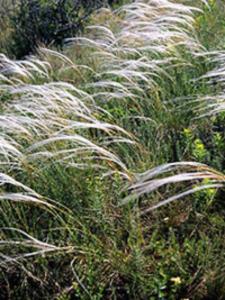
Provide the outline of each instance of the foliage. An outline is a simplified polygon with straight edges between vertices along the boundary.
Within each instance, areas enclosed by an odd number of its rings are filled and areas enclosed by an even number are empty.
[[[85,299],[144,299],[224,299],[225,289],[224,196],[225,168],[224,151],[225,147],[224,114],[225,93],[224,88],[225,78],[224,74],[225,58],[223,41],[217,46],[217,34],[223,36],[222,18],[214,1],[196,1],[190,6],[184,1],[154,0],[138,1],[124,5],[115,11],[104,9],[93,15],[81,36],[69,39],[68,46],[61,52],[51,48],[39,48],[36,56],[30,56],[23,60],[11,60],[6,55],[0,54],[0,269],[1,299],[56,299],[60,300]],[[207,23],[213,31],[209,37]]]
[[[11,9],[2,8],[2,13],[10,18],[8,22],[11,22],[12,33],[10,37],[9,52],[14,54],[17,58],[21,58],[35,51],[38,45],[54,45],[62,47],[65,38],[72,37],[79,34],[83,28],[91,14],[96,10],[107,5],[107,0],[81,0],[73,1],[69,0],[61,1],[50,0],[52,1],[30,0],[21,0],[11,4]],[[110,1],[112,6],[115,1]]]

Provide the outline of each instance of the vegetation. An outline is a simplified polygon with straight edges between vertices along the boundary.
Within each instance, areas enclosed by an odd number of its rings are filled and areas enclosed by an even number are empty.
[[[225,147],[224,115],[225,101],[225,29],[224,18],[225,8],[222,3],[213,0],[196,2],[163,0],[137,0],[113,10],[105,8],[91,15],[83,34],[75,37],[67,36],[65,49],[59,51],[52,47],[40,47],[35,55],[22,60],[12,60],[3,54],[0,55],[0,266],[1,299],[55,299],[59,300],[142,299],[224,299],[225,291],[225,217],[224,193],[225,171],[224,151]],[[7,25],[1,35],[1,40],[11,43]]]
[[[21,0],[17,1],[1,0],[0,4],[3,6],[0,11],[0,15],[2,18],[2,27],[11,28],[10,32],[10,36],[7,40],[4,46],[9,54],[13,55],[17,58],[22,58],[27,55],[33,53],[40,44],[45,45],[55,45],[62,48],[64,39],[68,37],[72,37],[81,32],[91,14],[99,8],[118,3],[118,1],[96,0],[78,0],[74,1],[70,0],[62,0],[58,1],[52,0],[48,1],[32,0]]]

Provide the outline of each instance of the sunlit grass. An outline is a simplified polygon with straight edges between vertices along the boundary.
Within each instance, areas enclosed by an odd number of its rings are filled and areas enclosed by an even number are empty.
[[[208,19],[208,10],[216,18],[215,5],[208,1],[200,1],[193,7],[186,1],[150,0],[123,5],[114,12],[104,10],[95,15],[83,36],[67,40],[66,50],[62,53],[52,49],[40,48],[37,55],[21,60],[12,60],[1,53],[0,60],[0,208],[1,219],[0,265],[4,273],[0,277],[4,298],[11,293],[13,299],[20,299],[26,295],[27,299],[145,299],[173,299],[177,298],[204,299],[208,297],[223,299],[225,286],[223,281],[225,259],[223,253],[224,212],[223,191],[225,179],[223,150],[225,146],[224,125],[224,51],[220,48],[208,49],[207,38],[198,30]],[[19,279],[16,283],[13,279],[14,275]]]

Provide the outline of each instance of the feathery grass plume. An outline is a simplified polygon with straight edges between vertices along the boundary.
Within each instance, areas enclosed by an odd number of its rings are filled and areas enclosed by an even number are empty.
[[[207,62],[214,66],[213,68],[205,74],[196,80],[196,82],[205,80],[208,85],[211,89],[207,95],[198,95],[198,98],[195,100],[197,104],[196,111],[200,117],[209,116],[215,115],[225,110],[225,54],[224,50],[217,50],[203,53],[199,53],[199,55],[205,57]]]
[[[181,59],[176,52],[178,48],[182,47],[191,53],[199,52],[202,48],[195,35],[194,30],[194,13],[200,9],[166,0],[152,1],[137,1],[123,6],[114,13],[118,20],[117,27],[98,25],[90,26],[87,28],[91,33],[85,37],[78,37],[73,39],[69,39],[68,42],[74,42],[82,47],[91,49],[92,55],[97,62],[96,77],[97,78],[86,87],[91,89],[94,98],[104,101],[115,99],[131,99],[138,104],[140,96],[145,96],[148,89],[160,88],[157,84],[156,79],[160,76],[169,76],[166,67],[170,66]]]
[[[10,59],[3,54],[0,54],[0,71],[1,75],[6,77],[6,78],[10,77],[11,82],[17,84],[15,83],[31,82],[37,78],[42,78],[47,79],[49,76],[49,70],[50,64],[46,61],[42,61],[34,57],[31,57],[25,60],[19,60],[15,61]],[[4,82],[4,77],[3,80]]]
[[[122,168],[124,172],[129,172],[118,156],[106,148],[114,144],[124,143],[133,144],[132,137],[125,130],[115,125],[100,121],[94,116],[102,112],[102,109],[96,105],[92,96],[84,91],[75,87],[74,85],[64,82],[51,82],[40,84],[23,83],[17,84],[5,84],[0,85],[0,90],[10,98],[4,105],[4,109],[0,119],[1,128],[0,132],[8,142],[11,140],[16,145],[24,144],[20,147],[21,155],[21,165],[25,161],[30,163],[36,158],[40,161],[41,157],[48,158],[58,157],[58,161],[65,162],[65,160],[72,165],[76,165],[75,161],[77,157],[79,161],[77,165],[81,165],[82,155],[86,160],[87,164],[83,161],[82,166],[90,166],[91,160],[94,162],[98,156],[99,161],[106,161],[109,168],[110,162],[118,166],[120,173]],[[11,80],[10,74],[14,78],[15,74],[14,69],[10,66],[21,68],[25,73],[28,72],[28,78],[32,77],[33,72],[37,72],[34,66],[30,72],[27,71],[34,63],[42,66],[42,62],[32,58],[33,63],[24,61],[21,63],[12,62],[4,57],[8,65],[1,71],[4,73],[6,69]],[[91,137],[90,130],[105,132],[101,142],[97,142],[95,137]],[[4,147],[4,157],[8,148],[8,160],[11,155],[9,147],[13,146]],[[107,142],[107,136],[110,137],[110,143]],[[36,154],[34,149],[39,151]],[[43,146],[48,146],[46,150]],[[127,173],[124,177],[128,178]],[[104,135],[106,139],[104,143]],[[13,162],[9,164],[11,166]]]
[[[124,204],[160,189],[162,187],[173,184],[186,183],[184,182],[192,183],[191,187],[180,193],[180,192],[158,203],[151,206],[143,211],[142,214],[144,214],[169,203],[196,192],[205,189],[214,188],[216,189],[224,186],[225,179],[225,175],[203,164],[198,163],[194,162],[178,162],[176,163],[171,163],[162,165],[145,172],[141,174],[137,174],[136,181],[127,188],[129,195],[121,202]],[[210,184],[204,184],[204,179],[210,180]]]
[[[0,172],[0,186],[3,190],[0,194],[1,210],[3,224],[18,224],[24,231],[29,232],[35,236],[33,224],[29,230],[27,218],[24,206],[37,209],[41,209],[46,213],[53,215],[55,220],[66,230],[68,225],[64,222],[64,216],[70,216],[70,220],[73,214],[60,204],[57,199],[51,200],[44,198],[21,182],[31,176],[38,182],[40,173],[42,168],[47,169],[46,181],[48,178],[48,168],[58,165],[65,169],[72,168],[90,170],[91,167],[101,174],[110,175],[117,173],[127,180],[131,180],[132,175],[125,164],[112,148],[122,143],[133,144],[133,137],[120,127],[98,120],[102,112],[101,108],[97,106],[92,96],[86,92],[66,82],[50,82],[49,72],[52,68],[50,64],[32,57],[26,61],[12,61],[2,55],[1,62],[2,82],[0,86],[0,91],[7,98],[1,107],[0,114]],[[1,244],[4,249],[4,253],[8,253],[7,246],[14,245],[15,250],[13,255],[3,255],[2,260],[5,264],[37,255],[66,251],[67,248],[47,245],[45,249],[40,249],[36,239],[32,246],[29,240],[18,239],[18,229],[14,229],[14,234],[18,241],[12,240],[11,235],[1,230]],[[13,221],[11,215],[15,218],[19,215],[19,220]],[[102,133],[101,140],[98,137],[97,131]],[[11,174],[19,179],[14,181]],[[42,193],[46,195],[45,187]],[[38,214],[35,209],[34,215]],[[24,250],[21,254],[22,245]],[[49,229],[54,230],[53,226]]]
[[[62,81],[73,82],[74,84],[82,82],[86,82],[88,77],[91,76],[88,74],[95,74],[95,71],[91,67],[86,64],[80,64],[76,63],[66,55],[57,51],[51,49],[45,48],[42,48],[44,47],[38,49],[38,54],[41,59],[48,62],[50,64],[51,68],[49,74],[49,75],[52,79],[52,77],[57,78],[57,80]]]
[[[193,12],[199,10],[193,7],[165,0],[151,0],[149,1],[139,1],[123,6],[120,10],[126,14],[125,20],[125,24],[119,36],[119,40],[122,39],[127,46],[133,44],[137,50],[141,50],[147,46],[157,46],[164,45],[166,51],[169,51],[168,44],[175,46],[179,44],[183,44],[188,47],[193,51],[198,50],[200,45],[190,34],[193,30],[193,22],[194,24]]]
[[[2,55],[0,71],[2,75],[2,81],[0,85],[0,92],[7,99],[1,104],[0,111],[0,173],[0,202],[1,226],[15,228],[8,230],[1,228],[0,233],[0,247],[2,254],[0,260],[0,266],[6,267],[12,263],[17,265],[19,261],[23,266],[25,261],[40,256],[60,253],[65,254],[74,250],[74,243],[70,247],[70,240],[65,239],[66,234],[73,235],[75,231],[74,226],[77,220],[73,222],[72,234],[67,220],[73,220],[74,213],[61,204],[57,188],[63,186],[65,180],[61,172],[69,173],[72,169],[77,171],[84,170],[93,176],[111,176],[115,174],[129,182],[133,176],[128,167],[117,152],[120,144],[125,144],[129,145],[134,143],[134,137],[121,127],[102,121],[103,109],[96,104],[93,96],[80,88],[66,82],[52,80],[50,75],[51,65],[33,57],[26,61],[12,61]],[[57,227],[61,228],[59,241],[52,238],[49,243],[48,238]],[[35,224],[43,214],[46,218],[43,223]],[[75,180],[88,181],[88,178],[81,177]],[[38,187],[40,192],[43,197],[34,191]],[[58,183],[53,182],[55,176],[58,176]],[[50,169],[54,169],[54,176],[50,174]],[[70,182],[76,184],[71,177]],[[73,194],[69,200],[73,202]],[[70,208],[70,203],[64,204]],[[32,219],[28,216],[32,212]],[[35,229],[41,227],[40,231]],[[51,218],[46,217],[49,214]],[[52,195],[49,191],[53,191]]]
[[[52,217],[56,222],[57,219],[58,224],[68,231],[64,216],[70,215],[72,216],[71,211],[58,202],[42,196],[26,185],[19,181],[14,179],[13,177],[4,173],[0,173],[0,202],[1,226],[5,226],[5,224],[15,224],[14,218],[16,219],[16,223],[20,223],[27,213],[27,212],[32,213],[32,217],[34,220],[23,225],[23,229],[17,228],[12,228],[0,227],[0,267],[7,267],[10,263],[17,264],[18,262],[28,258],[37,256],[60,252],[65,254],[67,251],[71,252],[74,248],[74,246],[62,246],[63,242],[62,242],[57,246],[48,243],[46,238],[46,242],[43,242],[31,235],[33,232],[34,227],[32,222],[36,222],[39,220],[35,220],[35,216],[38,210],[40,215],[43,214],[47,214]],[[52,226],[48,233],[54,229]],[[30,209],[27,211],[25,207]]]
[[[49,199],[46,199],[29,187],[23,184],[23,183],[16,180],[11,176],[4,173],[0,173],[0,201],[6,201],[19,202],[30,203],[41,207],[45,207],[50,209],[50,210],[54,211],[54,209],[57,209],[57,204],[60,208],[60,204]],[[16,189],[18,191],[16,192],[8,192],[6,191],[10,189],[11,191]]]
[[[58,252],[64,252],[64,254],[68,252],[73,252],[76,247],[70,246],[63,247],[61,246],[56,246],[49,243],[43,242],[33,237],[22,230],[14,228],[6,228],[8,227],[2,229],[3,232],[11,232],[18,235],[17,236],[21,238],[17,240],[0,240],[0,249],[8,248],[13,246],[13,250],[14,254],[17,247],[20,253],[15,255],[3,255],[1,252],[0,259],[0,266],[7,268],[8,264],[13,263],[17,263],[22,260],[32,257],[50,254]],[[28,249],[31,252],[27,252]]]

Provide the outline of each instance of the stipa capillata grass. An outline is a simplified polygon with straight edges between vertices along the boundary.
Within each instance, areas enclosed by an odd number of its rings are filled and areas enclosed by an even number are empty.
[[[206,52],[200,55],[206,56],[206,60],[211,66],[211,70],[206,73],[196,80],[196,82],[205,81],[210,88],[210,92],[206,95],[199,95],[195,100],[197,104],[196,112],[198,117],[211,116],[216,115],[224,111],[225,106],[224,105],[224,98],[225,100],[224,94],[225,72],[225,54],[223,50],[219,50],[215,51]]]
[[[102,146],[107,144],[103,140],[102,145],[96,145],[95,141],[91,141],[86,137],[76,133],[79,132],[92,129],[104,132],[106,136],[110,136],[111,141],[110,144],[113,144],[113,134],[117,143],[132,143],[132,137],[123,129],[118,126],[99,121],[94,114],[103,110],[96,105],[92,96],[70,84],[63,82],[51,82],[40,85],[32,84],[9,85],[5,84],[1,84],[1,91],[7,94],[11,99],[7,104],[1,117],[1,121],[2,134],[10,139],[14,138],[15,143],[19,143],[18,139],[26,141],[26,145],[23,149],[23,154],[27,153],[29,159],[36,157],[47,156],[52,157],[59,153],[64,154],[64,157],[71,158],[74,166],[75,153],[79,153],[79,158],[83,154],[90,162],[92,153],[94,154],[94,160],[98,154],[100,161],[105,159],[110,162],[110,155],[113,163],[119,163],[120,167],[126,168],[117,156]],[[74,155],[72,155],[72,148],[68,150],[68,154],[62,145],[60,151],[51,154],[51,150],[39,152],[37,156],[33,150],[45,145],[52,145],[60,141],[64,141],[69,147],[69,144],[76,144],[76,150],[74,147]],[[13,71],[11,76],[16,76]],[[32,71],[36,72],[36,68]],[[32,151],[32,155],[28,154]]]
[[[85,91],[66,82],[50,82],[50,75],[51,65],[47,62],[32,58],[26,61],[12,61],[2,55],[1,59],[2,83],[0,88],[2,95],[6,95],[7,100],[2,104],[0,119],[0,138],[1,144],[0,149],[1,191],[0,198],[2,206],[3,224],[10,223],[10,214],[15,210],[15,219],[18,215],[19,221],[27,232],[29,227],[24,207],[33,207],[53,216],[55,220],[59,220],[60,226],[67,228],[64,217],[69,214],[72,218],[72,213],[61,205],[57,199],[49,199],[40,195],[23,183],[24,178],[35,177],[37,181],[41,169],[47,169],[53,166],[60,166],[58,171],[69,168],[76,169],[91,169],[102,176],[111,176],[116,172],[126,180],[130,180],[132,175],[126,165],[113,149],[113,145],[135,143],[132,135],[116,125],[99,120],[97,116],[104,112],[95,102],[94,98]],[[55,246],[48,243],[42,242],[24,232],[21,237],[22,230],[14,229],[13,234],[19,237],[17,241],[10,239],[9,231],[3,229],[1,247],[5,249],[13,245],[19,250],[16,254],[2,256],[2,263],[13,263],[31,257],[60,251],[64,252],[68,248]],[[98,139],[98,132],[102,132],[102,138]],[[35,83],[36,76],[41,82]],[[65,60],[64,56],[59,55],[60,59]],[[31,252],[23,251],[30,248]]]
[[[129,151],[122,156],[119,147],[124,144],[130,149],[136,141],[142,143],[125,129],[118,125],[118,121],[103,104],[117,100],[128,101],[127,115],[121,117],[122,120],[150,121],[157,128],[157,121],[143,111],[147,110],[146,103],[151,101],[149,95],[156,89],[161,89],[158,79],[171,77],[168,71],[180,62],[179,49],[185,49],[191,57],[196,57],[204,48],[196,38],[194,27],[194,14],[198,9],[165,0],[159,1],[140,1],[124,6],[115,13],[120,20],[115,29],[98,25],[88,27],[89,35],[71,40],[86,50],[94,61],[93,65],[75,64],[72,59],[54,50],[40,49],[43,60],[32,57],[22,61],[12,61],[1,55],[0,91],[4,98],[0,108],[0,136],[1,204],[10,203],[10,207],[1,210],[4,220],[4,227],[1,231],[2,265],[6,266],[11,263],[24,264],[32,259],[60,253],[73,255],[71,267],[74,267],[74,253],[91,252],[89,246],[94,239],[93,256],[99,257],[105,242],[107,250],[117,246],[118,219],[111,237],[107,226],[115,214],[119,220],[131,216],[123,215],[116,204],[127,204],[135,199],[149,195],[168,186],[177,186],[174,190],[162,194],[161,201],[142,210],[143,214],[186,196],[205,189],[216,189],[223,186],[224,175],[205,165],[194,162],[180,162],[161,165],[146,172],[142,173],[129,165]],[[119,243],[116,260],[131,264],[132,250],[133,239],[129,239],[122,254],[123,244]],[[73,80],[63,81],[63,73],[69,70],[76,72],[76,76],[84,76],[86,71],[90,71],[91,76],[84,80]],[[142,157],[137,152],[134,161],[141,165],[141,169],[147,169],[146,156]],[[129,187],[125,190],[128,195],[122,202],[117,201],[120,188],[125,184]],[[55,74],[51,63],[55,60],[60,60],[60,81]],[[17,205],[41,209],[41,213],[31,210],[16,209]],[[67,203],[68,207],[73,206],[73,211],[59,205],[59,198]],[[138,113],[129,115],[134,103],[140,108]],[[74,272],[76,281],[87,291],[84,283]],[[75,219],[81,219],[84,225],[76,229]],[[38,222],[45,212],[51,215],[46,217],[47,222]],[[42,190],[44,197],[33,188],[29,188],[29,184]],[[109,177],[108,187],[103,186],[102,180]],[[95,204],[85,207],[84,199]],[[110,258],[106,258],[107,268],[111,269]],[[203,79],[215,78],[215,74],[208,75]],[[101,208],[106,201],[111,202],[108,206]],[[56,196],[50,199],[46,198],[48,194]],[[12,213],[19,219],[15,221],[12,217]],[[120,231],[126,234],[130,228]],[[15,252],[8,251],[12,245]],[[81,257],[81,266],[86,257]],[[75,191],[82,185],[82,191]],[[33,220],[27,220],[32,213]],[[76,240],[74,231],[79,233]],[[224,70],[219,70],[220,78]],[[80,242],[79,247],[75,246],[76,242]],[[59,219],[59,223],[54,223],[55,219]],[[117,278],[117,270],[113,272]],[[105,235],[105,225],[108,231]],[[51,233],[57,231],[57,236]],[[11,226],[12,220],[15,228]],[[63,229],[67,234],[62,234]]]
[[[225,178],[223,173],[217,171],[203,164],[195,162],[177,162],[162,165],[147,171],[141,174],[136,175],[136,180],[133,184],[128,187],[128,191],[129,195],[123,200],[121,204],[123,205],[141,197],[150,194],[155,191],[163,187],[171,185],[177,185],[185,183],[183,188],[185,190],[177,193],[153,205],[150,204],[149,207],[142,211],[141,214],[145,214],[154,210],[160,207],[202,190],[207,189],[217,189],[223,187]],[[207,183],[205,182],[207,179]]]
[[[160,89],[156,79],[161,76],[169,76],[165,69],[172,66],[176,63],[180,62],[180,57],[176,53],[176,49],[182,47],[192,54],[197,53],[203,49],[196,36],[194,30],[194,11],[201,11],[196,8],[181,4],[168,1],[138,1],[124,6],[114,13],[121,17],[118,26],[114,29],[100,25],[93,25],[88,27],[90,33],[85,37],[80,37],[67,40],[90,50],[98,63],[94,82],[90,82],[86,87],[91,88],[92,94],[95,99],[101,98],[103,102],[115,99],[132,99],[136,104],[139,96],[144,97],[149,89],[153,91],[156,87]]]

